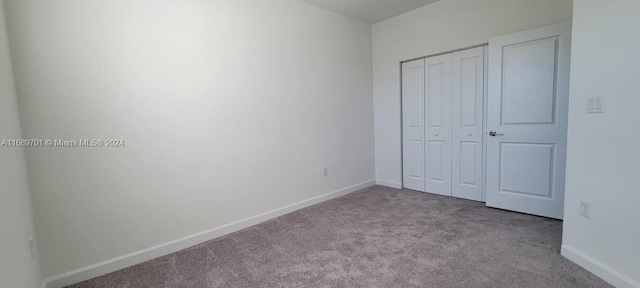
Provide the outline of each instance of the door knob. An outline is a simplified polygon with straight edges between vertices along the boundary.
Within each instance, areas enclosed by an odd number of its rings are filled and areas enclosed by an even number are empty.
[[[491,131],[490,130],[489,135],[493,137],[498,136],[503,136],[504,134],[496,132],[497,131]]]

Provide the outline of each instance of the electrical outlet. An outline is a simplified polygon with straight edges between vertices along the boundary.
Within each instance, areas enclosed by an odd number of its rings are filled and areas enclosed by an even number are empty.
[[[604,113],[605,109],[604,96],[589,96],[591,97],[587,97],[586,108],[586,112],[589,113]]]
[[[324,167],[323,170],[323,174],[324,176],[328,176],[329,171],[328,173],[328,167]]]
[[[591,203],[590,201],[582,200],[580,202],[580,215],[589,218],[591,217]]]

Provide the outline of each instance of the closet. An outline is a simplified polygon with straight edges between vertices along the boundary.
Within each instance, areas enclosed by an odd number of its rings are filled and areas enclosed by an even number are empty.
[[[480,201],[483,201],[483,126],[483,119],[485,87],[485,46],[402,63],[402,114],[403,136],[403,186],[408,189]]]

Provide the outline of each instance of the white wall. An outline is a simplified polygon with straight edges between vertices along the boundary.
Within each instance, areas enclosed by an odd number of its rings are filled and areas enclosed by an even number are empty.
[[[33,193],[44,275],[48,277],[173,240],[375,178],[374,170],[371,27],[295,0],[122,0],[100,1],[70,0],[6,0],[11,44],[13,48],[20,108],[27,138],[122,138],[127,142],[125,148],[55,148],[30,150],[27,156]],[[323,166],[329,166],[329,176],[323,177]]]
[[[400,61],[489,42],[490,38],[524,30],[571,20],[572,8],[572,0],[442,0],[437,2],[374,25],[373,27],[375,136],[375,153],[376,175],[379,184],[398,187],[402,183],[401,164]]]
[[[619,287],[640,287],[640,215],[637,208],[640,203],[640,153],[638,149],[640,141],[640,131],[634,125],[640,123],[640,114],[637,109],[640,105],[640,38],[637,33],[640,26],[640,0],[576,0],[574,10],[571,88],[564,226],[563,233],[563,254]],[[586,96],[605,95],[605,114],[585,114]],[[582,198],[592,202],[592,215],[590,219],[579,215],[579,202]]]
[[[0,286],[7,287],[33,288],[40,286],[42,280],[38,260],[37,247],[34,247],[35,256],[32,260],[29,241],[32,236],[36,241],[33,217],[33,211],[27,178],[24,149],[12,147],[0,147]],[[0,0],[0,140],[17,139],[22,138],[21,134],[16,95],[5,22],[3,2]]]

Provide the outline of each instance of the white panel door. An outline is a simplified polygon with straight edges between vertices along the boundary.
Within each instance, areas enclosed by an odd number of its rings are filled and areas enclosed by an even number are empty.
[[[453,53],[452,58],[452,196],[471,200],[482,201],[483,147],[483,108],[484,82],[484,47],[480,47]]]
[[[426,191],[432,193],[451,196],[451,67],[452,53],[425,59],[425,90],[426,112],[426,159]]]
[[[489,47],[489,69],[488,128],[490,135],[487,139],[487,206],[561,219],[563,215],[569,86],[570,43],[571,23],[563,23],[491,39]]]
[[[403,186],[406,188],[425,192],[425,125],[424,81],[424,59],[402,63],[402,120],[403,126]]]

